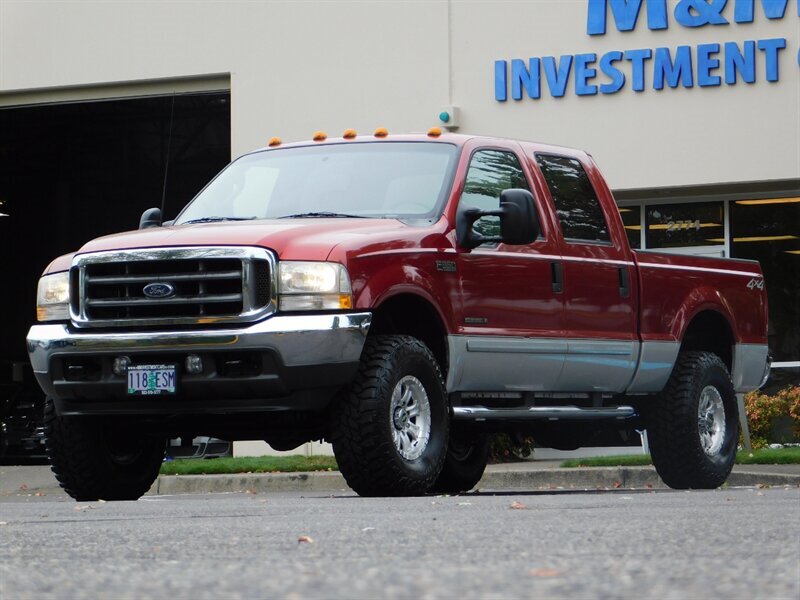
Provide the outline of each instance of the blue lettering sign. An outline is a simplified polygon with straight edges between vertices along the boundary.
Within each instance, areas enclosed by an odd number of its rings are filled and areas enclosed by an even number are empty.
[[[767,81],[774,82],[779,80],[779,74],[778,57],[779,51],[786,48],[786,38],[775,38],[777,39],[758,40],[758,49],[765,53],[766,69],[766,77]]]
[[[588,4],[587,35],[604,35],[606,31],[606,26],[608,7],[610,3],[611,11],[618,31],[634,31],[639,15],[643,0],[589,0]],[[650,30],[668,29],[666,0],[648,0],[646,4],[648,25]]]
[[[652,57],[652,51],[649,49],[637,49],[635,50],[629,50],[624,53],[624,58],[632,63],[632,89],[637,92],[644,91],[645,82],[644,79],[644,63]]]
[[[605,35],[607,28],[607,19],[609,8],[617,29],[622,32],[633,31],[637,25],[643,2],[646,7],[648,29],[653,30],[662,30],[668,28],[667,0],[592,0],[588,0],[587,35]],[[677,22],[685,27],[694,28],[710,25],[726,25],[730,22],[721,14],[728,4],[728,0],[680,0],[674,8],[674,17]],[[739,23],[750,23],[754,21],[755,7],[756,0],[734,0],[734,22]],[[789,0],[759,0],[767,19],[780,19],[784,17]],[[800,17],[800,0],[796,8]]]
[[[507,99],[507,61],[503,60],[496,60],[495,63],[494,73],[495,77],[495,99],[500,102],[505,102]]]
[[[555,58],[551,56],[542,57],[542,63],[550,91],[552,97],[563,97],[565,93],[570,73],[573,58],[570,54],[561,56],[557,68]]]
[[[604,94],[612,94],[617,92],[623,88],[626,80],[624,73],[612,64],[623,60],[623,53],[619,51],[610,51],[602,56],[600,62],[600,68],[603,73],[611,78],[611,84],[601,84],[600,91]]]
[[[540,58],[531,58],[529,61],[530,71],[523,60],[517,59],[512,60],[511,67],[511,74],[512,96],[513,100],[521,100],[523,86],[530,98],[535,99],[540,98]]]
[[[659,90],[663,89],[665,80],[667,84],[670,88],[676,88],[680,82],[683,87],[688,88],[693,87],[692,61],[691,50],[689,46],[680,46],[676,49],[675,60],[672,61],[669,48],[662,47],[655,50],[653,84],[654,89]]]
[[[741,76],[742,80],[748,83],[755,83],[755,41],[750,40],[744,42],[744,52],[741,51],[737,43],[733,42],[725,43],[724,47],[725,83],[731,85],[736,84],[738,72]]]
[[[711,55],[717,55],[720,51],[720,45],[716,43],[698,45],[697,50],[697,77],[698,85],[702,87],[717,86],[721,85],[721,77],[717,75],[712,75],[711,72],[719,68],[720,64],[720,60]]]
[[[590,66],[596,62],[597,58],[596,54],[592,53],[586,54],[579,54],[575,56],[575,91],[578,96],[587,95],[595,95],[599,92],[597,85],[589,84],[589,80],[595,78],[597,74],[597,70]]]
[[[727,25],[728,21],[720,15],[727,3],[727,0],[680,0],[676,6],[674,13],[675,19],[682,25],[688,27],[699,27],[707,25]]]
[[[736,0],[734,14],[734,19],[736,23],[751,23],[754,19],[754,0]],[[788,0],[760,0],[765,14],[770,19],[779,19],[783,18],[788,4]],[[798,15],[800,15],[800,2],[798,2]]]

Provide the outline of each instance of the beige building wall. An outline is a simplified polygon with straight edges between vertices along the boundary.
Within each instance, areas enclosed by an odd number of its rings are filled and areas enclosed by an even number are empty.
[[[423,131],[433,124],[442,106],[460,106],[461,132],[523,138],[584,148],[595,156],[614,190],[800,178],[800,21],[795,0],[790,0],[784,19],[767,21],[757,0],[754,24],[685,28],[671,17],[678,0],[669,0],[670,27],[664,31],[649,31],[644,13],[635,32],[619,33],[610,18],[606,36],[586,35],[587,0],[475,1],[158,1],[0,0],[0,106],[227,88],[231,89],[232,151],[235,156],[262,146],[274,134],[288,141],[308,139],[318,128],[336,136],[349,127],[367,134],[382,125],[395,132]],[[616,94],[576,97],[572,79],[564,98],[551,98],[543,85],[542,99],[500,102],[494,99],[494,61],[616,50],[778,38],[787,38],[787,47],[780,55],[780,81],[771,84],[765,80],[763,56],[759,53],[756,83],[706,88],[652,90],[650,68],[645,91],[637,94],[629,85]],[[264,453],[268,448],[262,443],[237,445],[237,454]],[[304,452],[327,453],[329,448],[307,445]],[[733,0],[723,13],[732,22]]]
[[[260,2],[246,1],[35,1],[0,0],[0,105],[115,95],[109,84],[125,83],[115,94],[156,93],[202,83],[229,82],[232,96],[232,145],[234,156],[261,146],[274,134],[288,140],[308,139],[317,128],[336,136],[349,126],[366,133],[381,125],[398,132],[421,131],[435,123],[440,107],[451,104],[461,107],[461,132],[526,138],[585,148],[595,156],[615,189],[800,178],[800,20],[793,0],[782,20],[766,20],[756,0],[755,23],[688,28],[679,25],[671,16],[677,0],[669,0],[670,25],[667,31],[648,31],[643,10],[636,32],[619,33],[610,18],[606,36],[586,35],[587,0],[475,1]],[[787,37],[788,46],[780,55],[780,82],[766,82],[759,52],[756,84],[655,91],[648,80],[646,91],[636,94],[627,86],[617,94],[577,97],[571,83],[564,98],[544,97],[501,103],[494,100],[494,60],[605,51],[770,38]],[[732,21],[733,1],[722,14]]]

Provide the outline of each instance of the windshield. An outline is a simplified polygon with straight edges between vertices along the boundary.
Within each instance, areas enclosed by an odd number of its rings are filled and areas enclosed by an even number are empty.
[[[442,209],[457,156],[457,148],[451,144],[418,142],[380,142],[337,144],[263,151],[247,155],[233,162],[199,193],[176,220],[175,224],[224,220],[333,217],[436,219]]]

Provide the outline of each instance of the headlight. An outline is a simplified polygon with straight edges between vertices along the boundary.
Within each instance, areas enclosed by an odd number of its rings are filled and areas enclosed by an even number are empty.
[[[46,275],[40,278],[37,290],[37,321],[69,320],[69,272],[61,272],[56,274]]]
[[[338,263],[317,262],[285,261],[279,263],[278,293],[279,297],[279,309],[286,311],[325,310],[339,310],[352,308],[352,295],[349,277],[346,268]]]

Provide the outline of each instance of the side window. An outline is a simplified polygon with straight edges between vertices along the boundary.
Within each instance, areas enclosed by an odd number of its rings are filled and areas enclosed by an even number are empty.
[[[499,196],[502,191],[512,188],[530,189],[521,166],[515,154],[507,151],[491,150],[483,150],[475,153],[472,157],[461,199],[462,203],[485,210],[494,210],[499,208]],[[474,230],[484,236],[500,236],[500,226],[499,217],[487,216],[480,219],[474,224]]]
[[[568,240],[599,242],[610,242],[608,227],[597,195],[581,163],[576,159],[560,156],[537,154],[536,159],[541,169],[553,199],[564,237]]]

